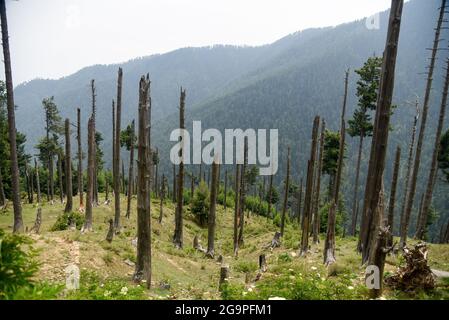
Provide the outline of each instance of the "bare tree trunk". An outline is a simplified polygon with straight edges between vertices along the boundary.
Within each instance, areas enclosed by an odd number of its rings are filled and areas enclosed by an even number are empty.
[[[358,200],[359,202],[358,195],[359,181],[360,171],[361,159],[363,148],[364,135],[363,132],[360,136],[358,152],[358,156],[356,168],[356,173],[354,189],[353,195],[352,214],[351,230],[350,232],[351,236],[355,236],[356,234],[356,228],[358,217]]]
[[[166,193],[165,194],[167,182],[165,176],[163,173],[161,182],[160,199],[160,211],[159,218],[158,222],[161,224],[162,223],[163,215],[163,203],[165,199]]]
[[[14,216],[13,233],[19,233],[23,232],[22,208],[20,201],[20,192],[19,173],[17,153],[16,133],[15,116],[15,108],[13,92],[13,83],[11,67],[11,62],[9,44],[9,40],[7,20],[5,0],[0,0],[0,13],[1,23],[2,39],[5,73],[7,97],[8,129],[8,134],[10,149],[10,159],[12,196]]]
[[[4,206],[6,202],[6,198],[4,190],[3,180],[2,175],[2,170],[0,167],[0,207],[2,207]]]
[[[81,232],[92,231],[92,208],[94,187],[93,182],[94,184],[95,148],[95,134],[93,130],[93,120],[91,116],[88,122],[88,153],[87,176],[87,181],[86,204],[86,208],[85,223]]]
[[[24,171],[25,176],[25,180],[27,196],[28,203],[32,203],[31,198],[30,178],[30,176],[28,166],[29,165],[25,164],[25,169],[24,167],[25,173]]]
[[[115,149],[113,163],[113,171],[114,193],[114,203],[115,207],[114,224],[114,232],[119,234],[120,230],[120,167],[120,140],[121,122],[122,90],[122,83],[123,75],[122,68],[119,68],[118,72],[117,89],[116,114],[115,137],[114,141]]]
[[[427,222],[431,204],[433,192],[434,185],[434,181],[436,177],[438,168],[438,156],[439,152],[440,140],[443,128],[447,102],[448,89],[449,83],[449,57],[447,61],[446,75],[441,104],[437,130],[435,137],[434,148],[432,156],[432,160],[427,185],[422,209],[422,213],[420,219],[418,220],[415,238],[422,240],[424,240],[426,235]]]
[[[310,223],[312,212],[313,189],[314,179],[314,167],[316,160],[315,161],[316,156],[317,140],[320,121],[320,116],[315,116],[313,124],[312,136],[311,153],[310,158],[308,162],[306,185],[303,214],[303,222],[301,238],[300,249],[300,256],[304,256],[308,253],[309,249],[309,245],[308,240],[310,229]]]
[[[36,178],[37,197],[37,204],[40,205],[41,203],[41,193],[40,184],[39,173],[39,169],[38,164],[36,159],[34,159],[35,168]]]
[[[284,233],[285,223],[285,219],[287,207],[288,198],[289,190],[290,167],[290,147],[288,147],[287,154],[287,170],[285,182],[285,189],[283,205],[282,211],[281,222],[281,227],[280,229],[281,235],[282,237]]]
[[[314,207],[313,205],[314,210],[313,217],[314,215],[313,236],[313,244],[319,244],[320,222],[320,215],[319,205],[320,199],[321,179],[323,162],[324,154],[324,146],[325,128],[326,124],[324,120],[322,121],[319,150],[319,156],[317,168],[316,178],[316,182],[314,198]],[[301,193],[302,191],[302,180],[301,182]]]
[[[387,245],[390,246],[393,244],[394,215],[397,184],[399,173],[400,162],[401,152],[401,148],[398,146],[396,150],[396,153],[394,165],[394,169],[391,187],[390,190],[390,196],[388,210],[388,219],[387,226],[389,227],[390,233],[387,241]]]
[[[186,137],[182,136],[182,147],[180,152],[181,161],[179,165],[177,192],[177,205],[175,215],[175,229],[173,238],[173,242],[176,248],[183,248],[183,198],[184,176],[184,153],[185,139]],[[184,115],[185,109],[185,103],[186,91],[181,88],[180,99],[180,130],[185,129],[185,125],[184,123],[185,119]]]
[[[65,176],[66,180],[66,188],[67,200],[64,212],[68,213],[72,211],[73,207],[73,201],[72,178],[72,174],[71,153],[70,130],[70,123],[69,119],[65,119],[65,123],[65,166],[66,172]]]
[[[94,131],[94,139],[95,143],[94,146],[95,149],[97,148],[95,135],[96,137],[96,100],[95,85],[95,81],[93,78],[91,81],[92,108],[93,129]],[[93,202],[95,206],[98,206],[99,202],[98,197],[98,166],[97,159],[95,159],[94,168],[94,185]],[[96,150],[94,151],[96,155]]]
[[[239,198],[240,194],[240,166],[242,165],[236,164],[235,167],[236,167],[235,176],[235,197],[234,218],[234,231],[233,235],[234,251],[234,255],[237,256],[239,247],[238,244],[238,227],[240,218],[239,215],[240,210],[239,209],[239,204],[240,202]]]
[[[407,162],[407,166],[404,193],[403,200],[401,208],[400,226],[400,246],[402,249],[405,245],[408,232],[408,228],[410,217],[410,215],[407,216],[405,212],[407,200],[407,198],[409,191],[410,177],[412,168],[413,154],[417,125],[419,117],[419,112],[418,99],[416,102],[416,116],[414,117],[414,121],[412,131],[411,141],[410,141],[408,158]]]
[[[215,238],[216,218],[216,204],[218,189],[219,179],[218,172],[219,166],[218,159],[214,159],[214,161],[212,164],[211,193],[210,191],[210,203],[208,219],[208,247],[206,255],[212,258],[214,257],[214,242]]]
[[[134,146],[135,126],[135,121],[133,120],[131,124],[132,138],[131,136],[130,155],[129,170],[128,181],[128,188],[127,209],[126,216],[129,220],[130,217],[131,205],[132,194],[132,189],[134,172],[133,168],[134,164]]]
[[[240,201],[239,208],[239,230],[238,241],[239,247],[242,247],[244,242],[244,219],[245,201],[247,188],[246,177],[246,173],[248,161],[248,140],[246,137],[244,140],[244,161],[240,175],[240,181],[241,181],[239,201]]]
[[[271,172],[269,184],[268,200],[268,204],[267,221],[271,218],[272,202],[272,194],[273,182],[273,178],[274,174],[272,173]]]
[[[150,176],[151,172],[150,149],[150,121],[148,100],[150,102],[149,94],[150,80],[142,76],[139,87],[139,110],[138,133],[138,163],[137,214],[138,218],[137,245],[137,258],[135,272],[133,278],[136,282],[146,281],[147,288],[151,287],[151,232],[150,199],[148,195],[150,194]]]
[[[175,204],[176,202],[176,193],[177,195],[176,190],[176,167],[173,163],[173,183],[172,198],[174,199],[172,199]]]
[[[63,203],[64,203],[64,198],[63,181],[63,175],[62,164],[62,160],[63,154],[62,156],[62,151],[59,151],[57,156],[58,170],[58,178],[60,193],[60,202]]]
[[[224,185],[224,213],[226,213],[227,205],[227,174],[228,172],[226,168],[225,172]]]
[[[83,173],[82,158],[82,154],[81,133],[81,121],[80,108],[77,108],[77,132],[78,154],[78,182],[79,206],[79,211],[84,211],[83,190]]]
[[[155,165],[155,175],[154,190],[156,197],[159,197],[159,181],[158,168],[159,166],[157,162]],[[157,147],[156,149],[156,156],[159,161],[159,151]],[[193,196],[193,193],[192,194]]]
[[[370,159],[365,191],[365,199],[363,211],[363,216],[365,219],[362,229],[364,229],[363,235],[361,239],[362,257],[362,262],[364,263],[370,260],[370,264],[375,264],[375,259],[370,259],[371,253],[374,246],[382,219],[379,215],[381,211],[378,207],[382,190],[383,174],[385,166],[385,159],[387,148],[390,125],[391,105],[392,96],[394,88],[394,81],[396,61],[403,5],[403,0],[393,0],[390,15],[387,37],[383,59],[382,70],[376,112],[374,129]],[[380,270],[384,267],[378,265]]]
[[[427,80],[424,100],[423,104],[421,124],[417,142],[417,147],[415,155],[413,170],[411,178],[411,182],[408,196],[407,197],[407,204],[405,208],[405,216],[410,217],[413,206],[416,190],[417,181],[418,177],[421,159],[422,147],[424,142],[424,138],[431,91],[433,80],[433,75],[439,43],[441,41],[440,37],[440,33],[444,17],[446,4],[446,0],[442,0],[442,4],[440,10],[439,17],[435,31],[435,36],[431,56]],[[404,225],[404,233],[408,235],[408,225]]]
[[[301,229],[301,211],[303,192],[303,178],[301,178],[298,192],[298,196],[297,203],[298,201],[297,208],[297,214],[298,224]]]

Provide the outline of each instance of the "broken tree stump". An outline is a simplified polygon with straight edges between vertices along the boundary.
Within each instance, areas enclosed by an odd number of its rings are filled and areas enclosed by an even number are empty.
[[[37,209],[36,219],[33,226],[30,230],[30,232],[35,232],[33,233],[39,234],[42,221],[42,209],[40,208]]]
[[[200,242],[199,244],[199,239],[197,235],[195,235],[193,242],[193,248],[201,252],[206,254],[207,252],[207,250],[201,246]]]
[[[386,284],[392,288],[408,292],[412,292],[419,289],[427,290],[431,290],[435,288],[435,280],[428,263],[427,257],[428,251],[426,244],[422,242],[420,242],[411,249],[407,247],[403,247],[403,255],[405,259],[405,265],[398,268],[397,272],[393,275],[385,279]]]
[[[221,291],[224,285],[228,283],[229,273],[229,266],[227,265],[222,265],[220,269],[219,287],[220,292]]]
[[[106,238],[106,240],[110,243],[112,242],[114,234],[114,230],[113,219],[109,219],[109,228]]]
[[[259,269],[261,272],[265,272],[267,271],[267,267],[266,258],[265,254],[261,254],[259,257]]]

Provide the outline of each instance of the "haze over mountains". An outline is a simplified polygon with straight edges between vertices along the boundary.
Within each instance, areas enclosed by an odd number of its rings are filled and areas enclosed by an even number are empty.
[[[338,128],[342,102],[344,71],[350,69],[350,81],[349,102],[346,118],[350,117],[357,103],[355,93],[357,78],[353,70],[359,68],[370,55],[381,55],[385,44],[387,11],[380,14],[380,28],[376,30],[367,29],[364,19],[332,28],[311,29],[289,35],[269,45],[258,47],[219,46],[199,48],[184,48],[165,54],[136,59],[120,65],[124,72],[122,128],[137,116],[138,80],[141,75],[148,72],[152,81],[152,121],[153,145],[159,147],[162,159],[167,159],[170,146],[168,133],[179,124],[177,110],[180,86],[187,89],[187,125],[191,127],[191,120],[201,120],[204,128],[279,128],[280,146],[280,170],[277,179],[281,181],[287,144],[292,147],[292,158],[300,162],[293,165],[293,175],[296,180],[300,166],[303,171],[309,152],[309,142],[313,116],[319,115],[325,118],[328,127],[334,130]],[[34,80],[15,88],[18,130],[27,134],[29,151],[43,134],[44,115],[41,102],[44,97],[54,96],[63,117],[76,118],[76,107],[82,107],[82,124],[86,125],[91,108],[90,80],[95,78],[97,93],[97,128],[105,139],[103,146],[106,162],[109,167],[111,151],[111,102],[116,96],[116,81],[118,65],[96,66],[87,67],[72,75],[58,80]],[[425,72],[429,54],[426,50],[432,43],[439,0],[413,0],[405,4],[404,9],[396,73],[394,104],[398,105],[392,120],[394,130],[391,134],[389,148],[394,149],[398,143],[405,149],[415,108],[409,103],[424,93]],[[440,103],[443,74],[443,63],[448,51],[441,51],[436,69],[428,123],[427,146],[430,150],[430,142],[436,126],[436,110]],[[345,187],[351,184],[352,170],[355,164],[354,140],[347,138],[348,146]],[[392,158],[387,160],[386,180],[390,176]],[[169,161],[162,161],[162,170],[169,172]],[[424,164],[428,164],[429,152],[424,152]],[[448,31],[444,29],[443,40],[448,38]],[[448,47],[444,40],[441,47]],[[366,150],[365,158],[369,156]]]

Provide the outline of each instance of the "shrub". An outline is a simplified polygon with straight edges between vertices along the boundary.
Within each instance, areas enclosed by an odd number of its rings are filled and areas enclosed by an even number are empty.
[[[24,251],[23,245],[29,245],[32,243],[31,239],[25,236],[12,234],[5,234],[3,230],[0,229],[0,299],[12,299],[18,290],[23,287],[32,287],[33,283],[32,279],[38,268],[38,264],[34,259],[35,253],[31,247]]]
[[[200,225],[203,226],[207,223],[209,207],[209,190],[205,182],[201,181],[198,187],[196,188],[192,202],[192,212],[197,218]]]
[[[84,220],[85,220],[84,216],[77,212],[73,212],[71,213],[64,213],[58,216],[57,220],[51,228],[50,231],[58,231],[67,230],[70,224],[71,219],[75,219],[76,227],[79,231],[80,230],[84,224]]]
[[[245,273],[249,272],[253,272],[257,270],[258,269],[258,265],[256,262],[252,261],[240,261],[234,267],[236,271]]]

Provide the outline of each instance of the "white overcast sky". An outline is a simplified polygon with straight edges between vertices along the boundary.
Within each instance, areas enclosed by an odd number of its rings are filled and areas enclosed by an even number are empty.
[[[125,0],[7,0],[7,9],[14,80],[14,85],[36,78],[57,78],[71,74],[84,67],[95,64],[106,64],[122,62],[136,57],[165,52],[188,46],[204,46],[216,44],[257,45],[270,43],[288,34],[313,27],[332,26],[370,16],[389,7],[392,0]],[[0,68],[0,78],[4,79],[3,62]]]

